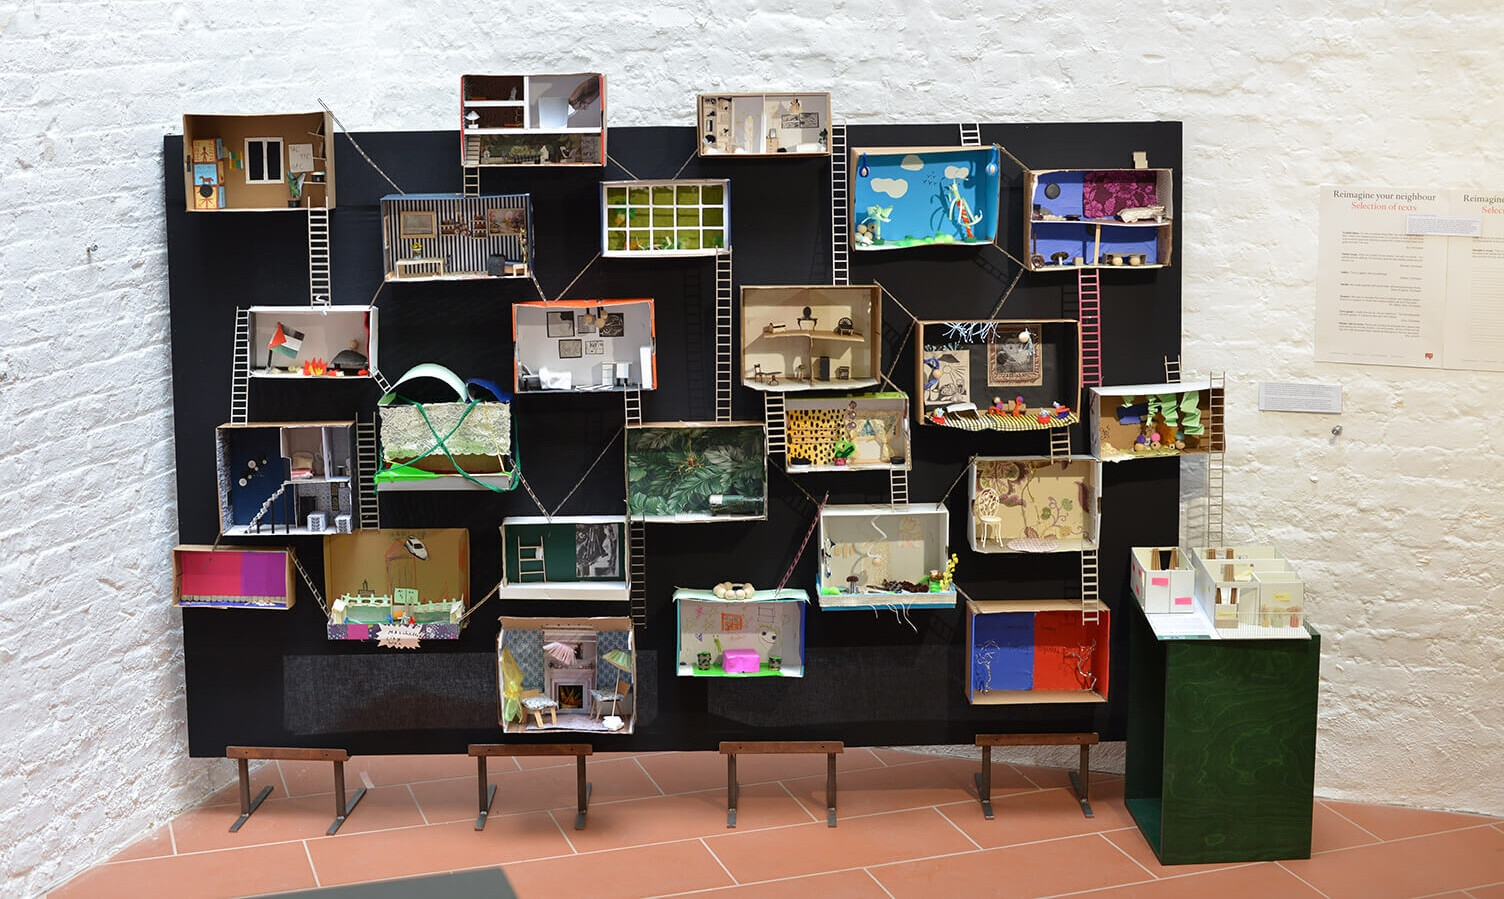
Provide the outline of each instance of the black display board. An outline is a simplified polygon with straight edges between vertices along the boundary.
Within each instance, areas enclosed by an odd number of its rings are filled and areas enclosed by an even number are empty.
[[[805,678],[677,678],[673,588],[736,580],[775,585],[811,524],[816,506],[773,464],[767,522],[648,525],[648,621],[638,633],[636,733],[595,737],[601,750],[707,749],[726,739],[841,739],[852,745],[970,743],[977,732],[1092,730],[1117,740],[1126,732],[1128,547],[1177,542],[1179,462],[1168,458],[1102,466],[1101,595],[1113,610],[1109,704],[971,707],[965,700],[965,609],[896,613],[808,609]],[[428,642],[417,652],[327,640],[320,608],[302,585],[292,611],[183,610],[190,753],[221,756],[226,745],[338,746],[357,754],[462,752],[469,742],[497,742],[497,616],[627,614],[627,603],[489,601],[456,642]],[[829,160],[695,158],[692,127],[611,128],[608,167],[485,169],[481,193],[531,193],[535,219],[535,273],[549,299],[652,297],[656,301],[659,389],[643,394],[643,421],[709,420],[714,414],[714,260],[600,259],[599,180],[729,177],[735,285],[830,283]],[[164,139],[180,539],[211,544],[217,533],[213,429],[228,420],[236,307],[308,303],[305,213],[186,213],[181,137]],[[334,303],[379,306],[380,367],[389,380],[419,362],[441,362],[465,378],[511,379],[511,301],[539,299],[530,281],[382,283],[379,197],[398,192],[339,134],[336,138],[338,207],[331,216]],[[981,136],[1034,168],[1130,168],[1132,151],[1146,151],[1151,165],[1175,169],[1175,265],[1161,270],[1104,270],[1101,275],[1104,382],[1162,382],[1164,357],[1179,353],[1181,145],[1180,123],[982,125]],[[551,512],[607,444],[615,443],[561,514],[624,514],[620,394],[522,395],[514,403],[520,468]],[[881,282],[913,315],[926,318],[988,318],[1017,272],[1016,264],[994,248],[932,247],[851,255],[851,284]],[[539,513],[525,490],[382,495],[384,527],[469,527],[473,598],[486,595],[501,575],[501,518]],[[1078,597],[1079,554],[979,555],[967,551],[965,481],[948,496],[957,584],[977,600]],[[1046,455],[1047,433],[975,433],[915,426],[909,490],[914,503],[944,498],[973,455]],[[461,184],[456,131],[357,133],[354,140],[403,192],[457,192]],[[252,382],[250,421],[371,418],[379,392],[371,381]],[[1075,276],[1069,273],[1025,273],[1002,307],[1001,318],[1074,317]],[[797,475],[798,486],[833,503],[887,502],[886,472]],[[956,125],[848,126],[847,146],[955,146]],[[908,314],[890,299],[883,308],[884,361],[899,388],[913,391],[914,361]],[[1021,255],[1023,173],[1005,158],[1000,223],[1010,253]],[[290,545],[322,586],[321,537],[262,537],[225,541],[243,545]],[[762,419],[761,395],[736,385],[733,418]],[[810,545],[789,583],[813,593],[818,550]],[[1085,424],[1073,428],[1074,451],[1088,452]],[[557,294],[584,270],[566,297]]]

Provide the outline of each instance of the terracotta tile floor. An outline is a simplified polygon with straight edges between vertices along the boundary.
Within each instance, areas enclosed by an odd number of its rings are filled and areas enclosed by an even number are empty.
[[[897,899],[940,896],[1287,897],[1445,897],[1504,898],[1504,821],[1478,816],[1318,800],[1315,807],[1312,859],[1231,865],[1160,866],[1123,807],[1121,777],[1093,775],[1094,820],[1083,819],[1062,771],[1002,764],[993,766],[995,821],[982,818],[970,777],[979,762],[883,749],[852,749],[839,760],[839,827],[824,826],[824,757],[744,756],[739,761],[742,792],[736,830],[725,828],[724,758],[715,753],[601,753],[588,763],[593,791],[587,829],[573,831],[574,760],[493,758],[489,772],[498,789],[487,828],[474,832],[476,789],[473,759],[453,756],[357,757],[347,767],[348,783],[373,787],[336,837],[322,835],[333,817],[330,766],[269,762],[253,779],[276,790],[239,833],[228,834],[238,800],[235,790],[222,792],[48,894],[59,899],[108,895],[111,899],[241,896],[500,866],[521,897],[552,897],[589,870],[598,897],[796,897]]]

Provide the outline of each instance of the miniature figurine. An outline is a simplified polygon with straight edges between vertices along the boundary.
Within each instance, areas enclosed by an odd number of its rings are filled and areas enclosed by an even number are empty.
[[[965,200],[960,193],[958,180],[953,180],[946,186],[949,193],[948,210],[948,215],[956,219],[962,226],[967,240],[975,240],[973,226],[981,221],[983,217],[979,214],[974,214]]]
[[[991,407],[988,409],[989,414],[998,415],[1003,415],[1007,413],[1010,404],[1005,404],[1001,401],[1000,397],[994,396]]]
[[[894,206],[883,207],[874,205],[867,207],[867,216],[860,224],[871,223],[871,230],[874,242],[881,242],[880,224],[889,222]]]

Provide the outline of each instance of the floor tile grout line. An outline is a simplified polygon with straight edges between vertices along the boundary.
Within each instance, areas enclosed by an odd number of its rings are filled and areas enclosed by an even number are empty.
[[[960,828],[956,822],[940,811],[939,807],[933,805],[928,807],[937,813],[939,817],[947,823],[959,833],[979,851],[984,851],[982,846],[964,830]]]
[[[1286,872],[1311,889],[1318,895],[1326,899],[1330,899],[1327,893],[1314,885],[1284,864],[1284,860],[1277,860],[1273,862],[1276,867]]]
[[[1316,802],[1320,802],[1326,809],[1336,815],[1343,820],[1367,834],[1375,840],[1379,842],[1385,842],[1384,838],[1381,837],[1344,815],[1337,809],[1318,799]]]
[[[703,836],[698,838],[698,842],[712,857],[731,880],[732,885],[737,886],[741,885],[740,881],[733,875],[725,864],[719,857],[710,847]]]
[[[412,788],[412,784],[405,785],[408,793],[419,813],[424,826],[430,826],[430,822]]]
[[[1161,879],[1159,875],[1152,871],[1145,865],[1132,856],[1126,849],[1110,839],[1106,837],[1105,833],[1100,831],[1095,834],[1102,839],[1139,867],[1145,871],[1145,873],[1155,880]]]
[[[316,888],[321,888],[322,884],[318,874],[311,855],[311,851],[308,846],[307,839],[301,841],[309,864],[310,870],[313,876]]]
[[[280,760],[275,760],[270,763],[276,767],[278,778],[282,785],[283,792],[283,796],[287,798],[291,798],[291,791],[289,787],[286,775],[282,767]],[[332,795],[332,788],[330,791]]]
[[[641,763],[640,758],[634,756],[632,760],[643,773],[654,787],[659,790],[660,795],[666,796],[668,794],[645,767]]]
[[[177,856],[178,854],[177,844],[173,824],[173,820],[169,820],[167,824],[168,831],[171,843],[172,856]]]
[[[890,899],[896,899],[891,892],[887,888],[876,876],[869,868],[864,867],[862,870],[883,892]]]
[[[581,854],[568,835],[563,829],[561,824],[550,809],[546,814],[564,840],[569,849],[572,854],[577,856]]]
[[[819,819],[813,813],[789,788],[785,781],[776,781],[784,791],[806,815],[810,818],[810,822],[818,822]]]

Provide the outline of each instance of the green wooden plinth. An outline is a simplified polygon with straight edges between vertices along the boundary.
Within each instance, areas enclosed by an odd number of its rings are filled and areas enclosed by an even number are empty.
[[[1133,621],[1125,796],[1128,808],[1162,864],[1221,863],[1303,858],[1310,857],[1320,636],[1307,626],[1311,640],[1158,640],[1137,607],[1128,617]]]

